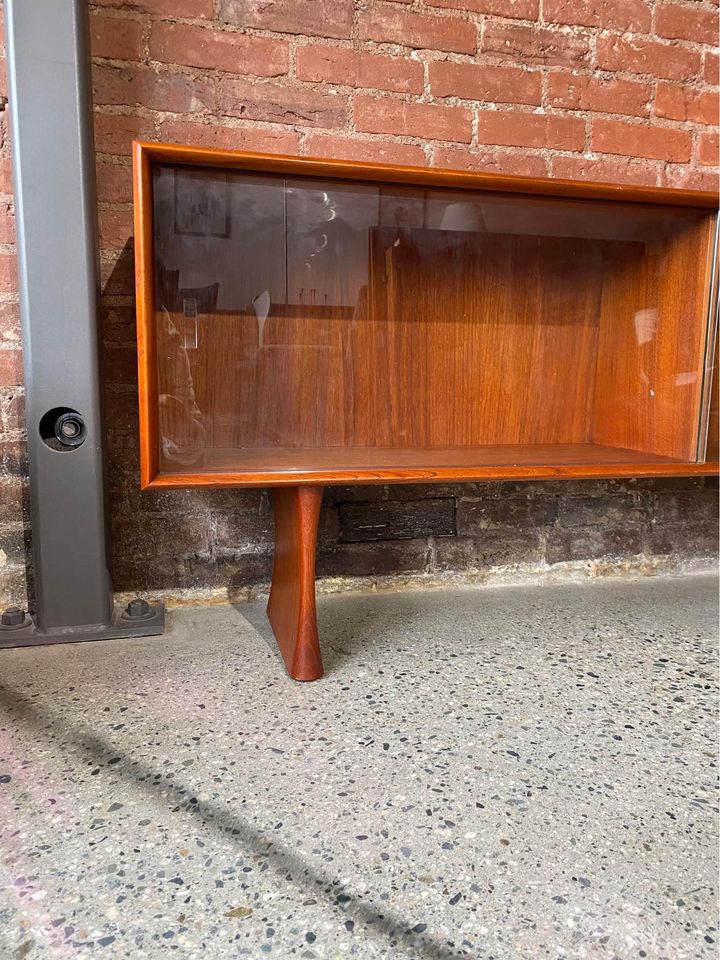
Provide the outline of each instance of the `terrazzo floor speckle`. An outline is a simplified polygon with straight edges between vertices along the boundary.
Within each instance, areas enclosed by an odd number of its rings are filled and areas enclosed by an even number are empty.
[[[319,610],[327,676],[317,684],[295,684],[284,674],[260,605],[172,610],[166,637],[0,651],[0,958],[99,958],[362,958],[514,960],[518,958],[688,958],[717,956],[717,581],[690,576],[684,579],[320,597]]]

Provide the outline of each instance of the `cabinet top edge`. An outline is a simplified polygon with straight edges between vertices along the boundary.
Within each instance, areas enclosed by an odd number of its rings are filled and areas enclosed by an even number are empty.
[[[360,180],[423,186],[482,190],[540,196],[663,204],[717,210],[718,195],[710,191],[705,191],[601,182],[531,177],[430,167],[393,165],[380,163],[310,157],[302,157],[144,141],[133,141],[133,162],[137,167],[145,161],[223,167],[256,172],[292,174],[298,176],[327,177],[339,180]]]

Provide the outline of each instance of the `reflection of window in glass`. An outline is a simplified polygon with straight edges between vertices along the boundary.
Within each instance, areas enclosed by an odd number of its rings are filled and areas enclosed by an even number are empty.
[[[368,233],[378,219],[378,189],[367,185],[349,186],[318,189],[314,182],[304,183],[298,180],[289,180],[287,192],[288,309],[292,312],[304,306],[319,307],[351,307],[356,305],[360,289],[367,283],[368,265]]]
[[[182,310],[182,299],[196,297],[200,314],[250,308],[253,298],[267,288],[276,303],[285,300],[285,271],[284,188],[282,180],[257,175],[197,169],[189,177],[185,172],[160,166],[154,170],[155,246],[163,277],[156,275],[156,293],[159,302],[172,311]]]
[[[231,233],[230,181],[227,174],[187,169],[176,169],[174,180],[174,230],[176,234],[202,237],[229,238]]]
[[[198,315],[197,300],[186,296],[183,300],[183,313],[185,321],[184,328],[185,349],[197,349],[198,345]]]
[[[160,359],[158,372],[159,390],[159,423],[162,459],[184,466],[196,465],[202,458],[205,445],[205,435],[201,411],[197,404],[190,361],[185,340],[167,309],[161,309],[158,318],[158,351]]]

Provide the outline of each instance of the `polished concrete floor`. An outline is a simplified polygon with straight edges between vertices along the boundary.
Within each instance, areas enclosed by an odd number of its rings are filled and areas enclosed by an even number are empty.
[[[716,957],[717,803],[717,583],[707,577],[670,580],[322,597],[319,606],[328,675],[316,684],[295,684],[283,671],[259,605],[172,611],[166,637],[0,652],[0,958],[94,958],[225,957],[372,958],[668,958]]]

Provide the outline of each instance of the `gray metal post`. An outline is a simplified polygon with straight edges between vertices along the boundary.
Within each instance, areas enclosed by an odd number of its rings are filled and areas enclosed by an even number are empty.
[[[34,567],[37,608],[34,624],[19,611],[5,611],[0,622],[0,646],[91,639],[162,632],[162,608],[136,602],[128,612],[113,611],[111,584],[107,568],[100,390],[98,367],[98,276],[94,153],[91,102],[87,3],[83,0],[5,0],[19,281],[25,374]]]

